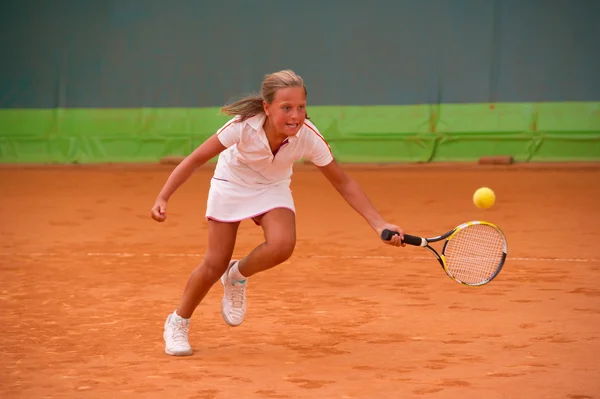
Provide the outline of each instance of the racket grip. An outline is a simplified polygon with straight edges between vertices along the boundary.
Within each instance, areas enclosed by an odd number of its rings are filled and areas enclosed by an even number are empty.
[[[404,238],[403,242],[409,245],[418,246],[422,246],[423,244],[423,240],[421,237],[405,234],[404,233]],[[393,236],[398,234],[399,233],[386,229],[381,233],[381,238],[386,241],[389,241]]]

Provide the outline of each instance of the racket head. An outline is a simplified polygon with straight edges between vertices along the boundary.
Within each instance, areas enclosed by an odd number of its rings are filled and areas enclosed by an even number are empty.
[[[505,235],[499,227],[491,223],[483,221],[472,221],[459,225],[446,240],[443,247],[441,257],[443,258],[444,268],[448,276],[459,283],[470,286],[480,286],[488,283],[499,274],[506,260],[507,252],[507,241]]]

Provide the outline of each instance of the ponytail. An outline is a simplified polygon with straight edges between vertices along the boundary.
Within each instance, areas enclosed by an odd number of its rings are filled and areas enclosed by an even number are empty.
[[[252,117],[264,111],[263,104],[263,98],[259,95],[251,95],[224,106],[220,109],[221,113],[231,116],[240,116],[240,121],[242,121]]]

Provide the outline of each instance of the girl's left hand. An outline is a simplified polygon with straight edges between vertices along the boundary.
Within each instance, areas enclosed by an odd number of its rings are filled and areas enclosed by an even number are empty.
[[[151,210],[151,215],[153,219],[159,222],[163,222],[165,221],[167,216],[166,213],[167,201],[164,200],[159,198],[154,205]]]

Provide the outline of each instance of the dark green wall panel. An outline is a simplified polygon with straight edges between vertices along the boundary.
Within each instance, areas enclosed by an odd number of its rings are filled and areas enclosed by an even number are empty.
[[[283,68],[293,68],[307,80],[312,105],[397,105],[433,103],[600,101],[600,1],[590,0],[375,0],[366,2],[355,0],[252,1],[240,0],[208,1],[199,0],[5,0],[0,3],[0,43],[2,54],[0,65],[0,108],[139,107],[216,107],[235,96],[257,90],[264,74]]]

